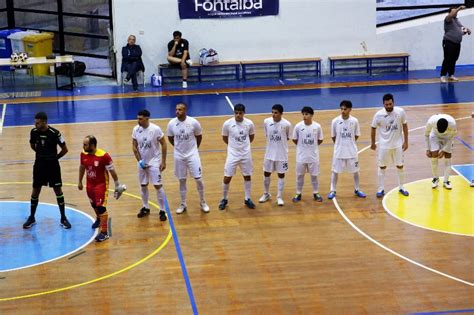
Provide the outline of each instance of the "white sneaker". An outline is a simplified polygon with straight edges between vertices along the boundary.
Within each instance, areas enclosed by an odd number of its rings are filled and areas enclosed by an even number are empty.
[[[187,210],[187,209],[186,205],[182,204],[179,204],[181,205],[177,208],[176,212],[177,214],[181,214]]]
[[[185,89],[188,87],[187,81],[183,81],[182,84],[182,88]]]
[[[456,77],[452,75],[450,77],[449,75],[449,80],[452,81],[456,81],[456,82],[460,80]]]
[[[203,199],[200,203],[201,210],[205,213],[208,213],[210,210],[209,206],[207,204]]]
[[[191,59],[187,59],[189,60],[186,60],[186,63],[190,66],[192,66],[193,63]]]
[[[259,200],[259,203],[263,203],[269,200],[271,196],[269,193],[264,193]]]
[[[452,188],[452,186],[450,182],[450,181],[446,181],[443,183],[443,187],[449,190],[453,189]]]
[[[278,197],[277,200],[277,205],[279,206],[283,206],[284,204],[284,202],[282,198],[280,197]]]
[[[432,183],[432,188],[434,189],[438,187],[439,182],[439,178],[438,177],[434,177],[436,178],[433,178]]]
[[[447,83],[447,80],[445,76],[441,76],[440,78],[440,82],[443,83]]]

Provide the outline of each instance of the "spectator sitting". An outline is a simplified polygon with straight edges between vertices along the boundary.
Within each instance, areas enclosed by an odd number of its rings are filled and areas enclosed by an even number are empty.
[[[187,88],[188,66],[192,66],[192,61],[190,60],[189,51],[189,42],[185,39],[181,38],[182,34],[180,31],[174,31],[173,34],[173,39],[168,44],[168,54],[167,59],[170,64],[175,65],[180,65],[182,72],[183,81],[182,86],[183,88]]]
[[[142,51],[139,45],[136,45],[136,38],[134,35],[130,35],[127,41],[127,45],[122,48],[122,59],[121,72],[127,72],[127,77],[124,79],[127,83],[131,78],[134,91],[138,91],[137,72],[140,71],[145,71],[145,68],[141,58],[142,54]]]

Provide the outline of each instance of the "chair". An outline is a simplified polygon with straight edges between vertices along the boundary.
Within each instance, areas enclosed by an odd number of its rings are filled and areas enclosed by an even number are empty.
[[[144,88],[145,88],[145,73],[141,70],[137,72],[137,80],[138,84]],[[130,79],[128,82],[125,82],[125,79],[128,73],[126,71],[121,73],[121,77],[120,79],[122,90],[124,90],[126,84],[127,85],[132,85],[132,83]]]

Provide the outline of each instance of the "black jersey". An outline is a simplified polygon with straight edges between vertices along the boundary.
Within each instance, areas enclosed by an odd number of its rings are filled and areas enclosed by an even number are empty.
[[[33,128],[30,133],[30,144],[34,145],[36,153],[36,160],[57,160],[57,146],[63,147],[65,145],[65,141],[60,132],[56,129],[48,126],[48,130],[42,131],[36,128]]]

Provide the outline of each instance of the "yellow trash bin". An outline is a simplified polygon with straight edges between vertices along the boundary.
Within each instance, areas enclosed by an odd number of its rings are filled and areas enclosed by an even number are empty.
[[[52,54],[52,50],[54,34],[47,32],[42,32],[44,33],[32,34],[24,37],[23,39],[25,51],[29,57],[43,57]],[[49,75],[49,65],[34,65],[33,68],[34,75],[38,76],[45,75]]]

